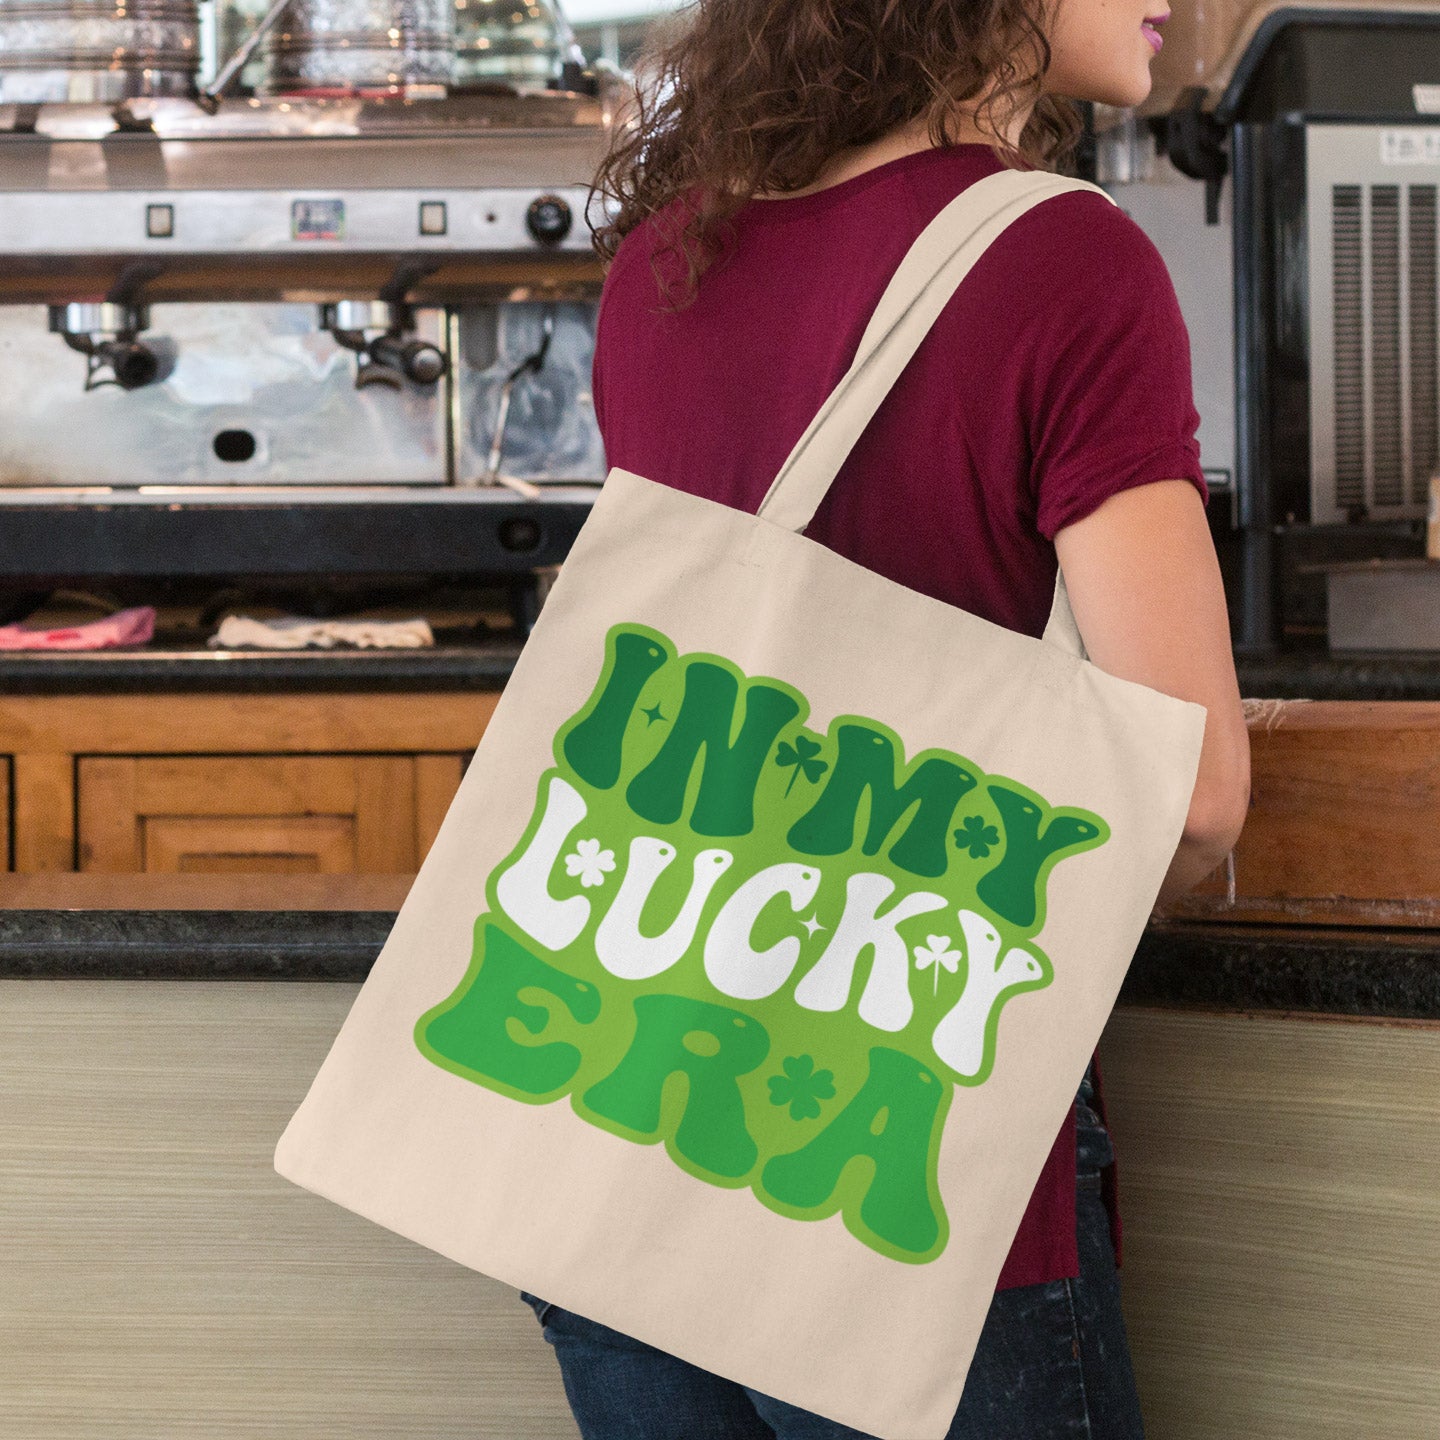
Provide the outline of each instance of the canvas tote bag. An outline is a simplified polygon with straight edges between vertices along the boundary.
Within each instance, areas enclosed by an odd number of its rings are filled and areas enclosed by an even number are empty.
[[[1010,631],[862,569],[802,533],[854,442],[970,265],[1028,208],[1086,182],[1008,169],[971,185],[921,233],[888,285],[856,354],[753,516],[613,468],[546,604],[376,964],[274,1155],[280,1175],[448,1257],[766,1393],[888,1440],[939,1440],[949,1427],[1003,1260],[1111,1007],[1181,833],[1201,751],[1205,709],[1104,673],[1084,658],[1061,582],[1043,640]]]

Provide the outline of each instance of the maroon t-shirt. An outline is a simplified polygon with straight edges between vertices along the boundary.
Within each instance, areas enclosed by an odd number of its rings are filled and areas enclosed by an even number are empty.
[[[1189,478],[1207,499],[1199,458],[1188,336],[1165,262],[1141,228],[1106,198],[1083,190],[1049,198],[1013,222],[986,251],[951,298],[851,452],[806,533],[850,560],[908,587],[1033,637],[1044,631],[1057,571],[1053,536],[1122,489],[1164,479]],[[909,154],[810,195],[751,201],[735,216],[733,244],[701,278],[697,300],[679,313],[661,313],[648,225],[627,234],[607,272],[597,323],[592,394],[609,464],[752,513],[795,443],[849,365],[881,293],[912,241],[948,202],[977,179],[1003,168],[986,144],[968,143]],[[1075,1128],[1072,1112],[1061,1127],[999,1278],[999,1289],[1079,1275],[1075,1225]],[[1104,1189],[1118,1252],[1120,1232],[1113,1168]],[[678,260],[664,255],[660,272],[678,277]]]

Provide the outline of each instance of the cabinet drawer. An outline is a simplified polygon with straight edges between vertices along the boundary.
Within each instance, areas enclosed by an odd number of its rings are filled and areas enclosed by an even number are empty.
[[[80,756],[77,765],[79,869],[131,873],[220,872],[273,873],[404,873],[417,871],[459,783],[464,758],[457,754],[391,755],[303,755],[155,756]]]

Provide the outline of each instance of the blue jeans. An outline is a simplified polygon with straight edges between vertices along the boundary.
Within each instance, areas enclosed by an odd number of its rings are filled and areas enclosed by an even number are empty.
[[[1091,1440],[1143,1440],[1142,1421],[1122,1315],[1107,1212],[1100,1194],[1100,1170],[1114,1160],[1108,1133],[1089,1103],[1094,1097],[1088,1068],[1077,1097],[1077,1231],[1081,1276],[996,1291],[947,1440],[1054,1440],[1081,1436]],[[521,1294],[535,1312],[557,1357],[570,1406],[585,1440],[873,1440],[860,1432],[717,1376],[532,1295]]]

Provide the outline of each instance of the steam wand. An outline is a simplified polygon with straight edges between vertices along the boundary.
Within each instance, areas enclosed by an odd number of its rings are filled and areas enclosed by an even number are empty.
[[[500,397],[494,434],[482,483],[489,485],[504,484],[531,499],[538,498],[542,492],[538,486],[518,478],[505,476],[499,472],[512,389],[516,381],[525,373],[538,373],[545,361],[554,331],[554,304],[547,306],[542,322],[543,337],[538,348],[511,371],[501,386]]]
[[[271,6],[252,31],[230,57],[208,85],[199,90],[196,100],[201,109],[212,115],[218,111],[221,98],[226,88],[248,61],[259,43],[273,27],[292,0],[274,0]]]

